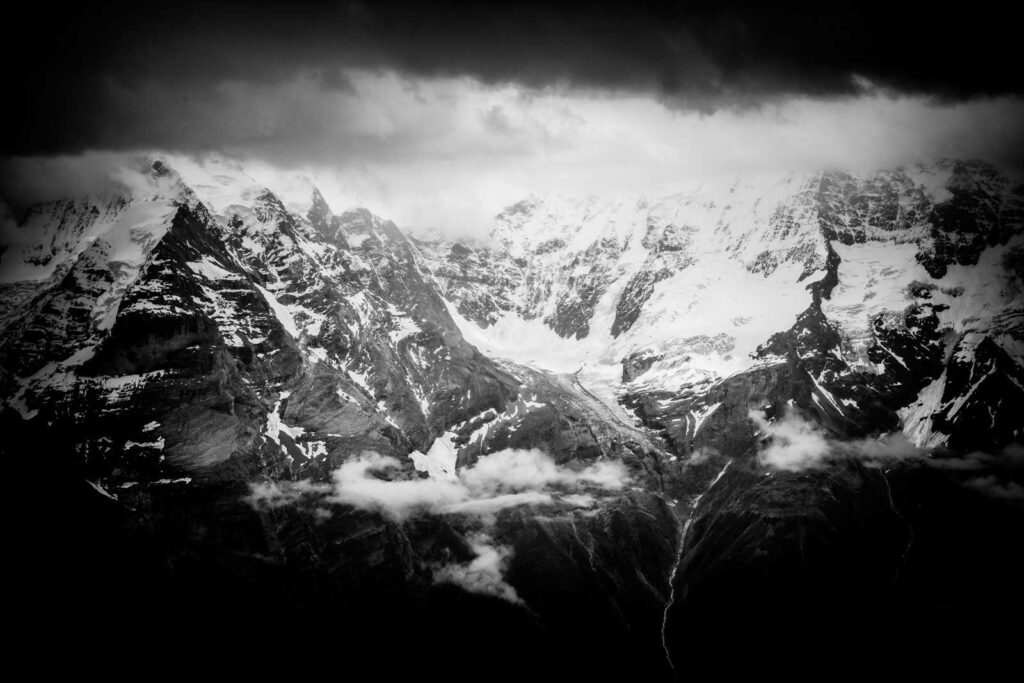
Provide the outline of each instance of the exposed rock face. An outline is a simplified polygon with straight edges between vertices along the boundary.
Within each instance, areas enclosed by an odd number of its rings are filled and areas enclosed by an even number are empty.
[[[254,206],[231,206],[219,219],[179,180],[171,197],[121,199],[121,207],[160,208],[162,223],[142,240],[115,218],[107,232],[135,247],[135,263],[114,262],[102,236],[79,255],[68,249],[51,257],[69,259],[74,265],[60,264],[47,285],[4,332],[5,377],[25,418],[78,423],[81,409],[110,417],[106,424],[85,420],[96,433],[79,444],[83,449],[123,452],[125,443],[161,443],[150,449],[161,463],[203,471],[272,442],[278,437],[262,429],[276,397],[293,385],[316,389],[295,394],[290,413],[311,420],[292,448],[282,447],[283,465],[295,477],[339,459],[352,448],[369,447],[405,454],[414,445],[425,449],[439,432],[483,410],[502,407],[517,394],[512,380],[463,341],[436,292],[421,276],[408,243],[393,225],[363,212],[333,217],[318,194],[310,211],[320,226],[289,212],[267,189],[255,194]],[[207,401],[219,418],[199,418]],[[183,423],[161,419],[179,407]],[[59,234],[68,223],[66,213],[52,229]],[[129,278],[116,279],[117,270],[133,270]],[[160,423],[143,434],[145,424]],[[463,399],[468,387],[476,396]]]
[[[835,172],[754,185],[739,183],[647,202],[537,200],[514,205],[497,219],[489,248],[435,243],[418,245],[443,291],[464,317],[484,330],[500,321],[538,319],[559,336],[593,341],[580,355],[580,362],[622,362],[625,394],[640,400],[656,391],[696,398],[717,381],[765,362],[787,362],[793,366],[798,404],[840,434],[876,434],[901,426],[920,445],[948,444],[965,448],[978,430],[976,422],[941,419],[937,403],[926,416],[920,393],[941,376],[952,357],[971,358],[973,351],[953,352],[962,339],[972,348],[986,335],[1015,368],[1021,368],[1021,280],[1012,263],[1022,244],[1021,191],[989,166],[975,162],[951,162],[932,168],[879,174],[863,179]],[[943,411],[973,392],[980,375],[971,381],[960,371],[955,389],[944,383]],[[756,278],[739,286],[738,266]],[[1014,384],[1006,407],[1023,397]],[[677,420],[681,406],[676,401],[667,411]],[[999,444],[1011,443],[1017,437],[1005,434]],[[524,273],[517,279],[508,275],[519,267]]]
[[[74,506],[92,511],[111,538],[110,574],[125,542],[151,584],[146,593],[176,619],[229,612],[241,626],[265,609],[274,619],[311,622],[326,647],[338,633],[368,652],[387,654],[373,635],[408,622],[419,664],[457,640],[486,663],[499,652],[480,627],[550,658],[553,673],[679,678],[692,641],[714,651],[701,627],[722,600],[733,609],[794,609],[826,626],[836,623],[811,600],[807,585],[864,620],[902,598],[899,590],[934,590],[928,571],[938,552],[926,539],[919,554],[907,550],[911,538],[938,532],[935,520],[909,510],[952,491],[975,519],[989,519],[987,491],[1009,501],[1019,486],[1012,463],[1024,429],[1024,194],[983,163],[957,163],[859,178],[837,172],[704,187],[655,201],[532,199],[510,206],[495,219],[489,241],[471,244],[409,239],[392,223],[361,209],[335,214],[316,187],[301,206],[286,203],[229,162],[183,172],[159,160],[118,197],[71,199],[31,209],[21,227],[30,238],[2,252],[0,378],[5,456],[24,464],[43,452],[60,468]],[[807,470],[792,471],[765,463],[766,437],[794,414],[802,415],[812,438],[848,444]],[[897,433],[905,461],[877,460]],[[571,653],[596,647],[615,656],[582,663]],[[368,456],[388,465],[350,479]],[[511,454],[519,458],[494,481],[486,478]],[[757,598],[778,581],[782,598]],[[402,507],[414,491],[420,507]],[[342,627],[326,614],[349,615]]]
[[[653,364],[663,359],[663,356],[658,356],[646,351],[640,351],[632,354],[628,357],[623,359],[622,383],[629,383],[651,368]]]
[[[438,620],[469,639],[477,637],[448,612],[512,619],[515,637],[576,626],[573,610],[587,608],[595,620],[578,642],[598,635],[663,668],[657,657],[657,627],[678,522],[662,498],[599,482],[576,499],[544,493],[491,519],[471,511],[399,520],[322,499],[262,505],[252,499],[250,483],[291,481],[324,492],[333,470],[370,452],[399,458],[399,475],[412,485],[423,462],[469,468],[483,455],[506,449],[543,449],[563,474],[598,462],[626,462],[626,478],[648,482],[662,444],[634,427],[609,420],[600,402],[582,400],[570,380],[488,358],[466,342],[413,244],[393,224],[362,210],[335,215],[317,191],[305,212],[296,212],[233,166],[187,179],[162,162],[122,196],[106,203],[88,199],[33,209],[24,228],[39,244],[4,253],[5,291],[11,293],[1,336],[4,454],[24,463],[35,451],[72,466],[74,511],[116,507],[96,528],[153,549],[153,557],[132,558],[146,585],[139,593],[158,602],[169,619],[228,612],[231,623],[244,624],[248,600],[261,600],[273,617],[314,619],[324,610],[373,626],[389,608],[421,627],[423,655],[450,642]],[[565,582],[618,591],[599,605],[585,589],[573,606],[561,601],[555,569]],[[457,588],[479,576],[490,581],[499,568],[510,593],[503,598]],[[624,529],[647,539],[654,557],[638,574]],[[508,555],[491,569],[471,570],[491,552]],[[374,652],[366,632],[340,629]],[[552,552],[569,554],[573,562],[551,564]],[[166,575],[162,566],[189,567]]]

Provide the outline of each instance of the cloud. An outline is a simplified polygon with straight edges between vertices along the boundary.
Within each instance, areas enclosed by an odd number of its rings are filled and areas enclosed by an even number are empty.
[[[998,21],[999,12],[894,14],[889,4],[878,15],[843,3],[786,12],[727,4],[712,11],[617,2],[589,8],[476,4],[471,12],[445,11],[430,3],[313,3],[286,9],[218,1],[185,9],[117,2],[54,14],[20,23],[21,40],[0,43],[11,69],[5,87],[15,120],[0,128],[0,194],[11,206],[23,206],[35,196],[76,194],[109,174],[99,154],[153,150],[181,154],[225,153],[265,168],[268,185],[299,172],[313,177],[336,210],[360,204],[408,229],[438,228],[458,235],[479,234],[498,211],[532,193],[662,195],[717,177],[827,169],[870,171],[949,157],[980,158],[1017,172],[1024,171],[1024,75],[991,66],[1014,61],[1013,21]],[[21,47],[36,29],[41,49],[27,58]],[[956,50],[932,50],[943,41],[958,45]]]
[[[467,514],[482,517],[491,516],[505,508],[531,504],[549,504],[559,499],[570,505],[580,502],[579,498],[561,499],[554,489],[559,488],[565,492],[587,487],[608,491],[620,491],[630,479],[622,463],[600,462],[577,471],[556,465],[550,457],[538,450],[507,449],[480,457],[474,466],[459,471],[454,481],[443,479],[385,479],[377,477],[400,467],[398,459],[372,454],[367,454],[338,468],[333,474],[334,486],[330,501],[381,512],[398,521],[420,513],[447,514]]]
[[[589,494],[579,493],[581,494],[575,494],[563,495],[560,499],[564,502],[575,507],[584,508],[593,506],[596,502],[596,498]]]
[[[968,480],[966,485],[988,496],[1001,499],[1015,501],[1024,501],[1024,486],[1014,481],[1003,481],[993,475],[978,477]]]
[[[765,437],[771,441],[758,452],[758,457],[761,464],[778,469],[790,471],[798,471],[822,464],[830,454],[831,447],[820,428],[791,411],[776,422],[769,422],[758,411],[750,410],[748,415]]]
[[[447,506],[442,512],[449,513],[466,514],[484,517],[490,517],[502,509],[524,505],[544,505],[554,503],[554,498],[549,494],[533,491],[525,491],[516,493],[498,494],[483,498],[472,498]],[[562,502],[572,505],[576,505],[567,497],[561,497]]]
[[[957,458],[934,458],[932,453],[911,443],[901,431],[876,438],[841,440],[828,438],[821,426],[805,418],[796,409],[790,409],[775,421],[767,421],[760,411],[750,410],[748,416],[768,442],[762,443],[757,457],[761,464],[781,470],[798,471],[820,466],[834,460],[855,459],[871,464],[883,464],[895,461],[914,462],[947,469],[975,469],[982,466],[982,460],[991,457],[986,454],[970,454]]]
[[[460,472],[460,480],[471,490],[487,494],[503,490],[539,489],[555,485],[570,487],[582,485],[591,485],[607,490],[619,490],[630,480],[622,463],[611,461],[601,461],[577,471],[556,465],[550,457],[536,449],[527,450],[509,449],[481,457],[474,466]]]
[[[779,3],[663,3],[616,0],[582,7],[575,3],[476,2],[409,3],[400,0],[372,2],[241,3],[237,0],[140,4],[119,1],[52,11],[45,5],[23,7],[18,40],[0,44],[2,63],[18,65],[5,73],[13,121],[3,128],[2,150],[23,153],[77,151],[111,145],[156,146],[185,129],[172,112],[211,105],[206,121],[219,134],[236,123],[260,120],[237,111],[235,119],[217,119],[216,89],[231,83],[270,90],[304,72],[327,93],[350,89],[344,70],[396,71],[417,79],[468,77],[489,85],[515,83],[538,89],[557,87],[640,93],[674,102],[674,106],[706,111],[733,103],[761,102],[787,96],[836,97],[862,91],[867,84],[950,99],[1024,92],[1019,70],[999,67],[1016,63],[1015,20],[1006,4],[974,3],[968,12],[900,11],[890,3],[872,2],[813,4],[801,0]],[[198,127],[189,134],[196,140],[208,134]],[[307,127],[313,111],[295,123]],[[47,46],[26,53],[24,45]]]
[[[1024,444],[1010,444],[999,453],[989,453],[977,451],[960,454],[940,451],[936,452],[914,446],[901,432],[879,438],[844,441],[829,439],[819,425],[804,418],[795,410],[791,410],[775,421],[767,421],[759,411],[751,410],[747,414],[767,441],[759,446],[758,461],[764,466],[787,471],[800,471],[823,466],[831,462],[847,459],[856,459],[870,466],[883,467],[899,462],[947,472],[963,485],[993,498],[1015,501],[1024,500],[1024,487],[1019,482],[1021,471],[1024,467]]]
[[[129,187],[136,184],[151,162],[143,154],[108,151],[46,157],[19,157],[0,159],[0,195],[12,208],[19,209],[32,204],[91,196],[101,198],[112,198],[127,191]]]
[[[450,564],[441,566],[434,571],[433,578],[436,583],[452,583],[470,592],[499,598],[517,604],[523,604],[515,589],[504,580],[504,573],[513,550],[505,546],[495,546],[490,536],[485,533],[478,533],[467,539],[476,557],[467,564]]]
[[[405,478],[399,459],[370,452],[343,464],[333,472],[331,483],[263,481],[251,484],[247,502],[257,509],[271,509],[305,503],[316,504],[314,513],[320,522],[331,517],[325,504],[339,504],[377,512],[399,523],[420,514],[471,516],[477,529],[467,540],[476,556],[471,562],[441,565],[434,568],[433,578],[436,583],[453,583],[471,592],[495,597],[517,604],[522,602],[513,587],[503,579],[513,549],[495,542],[492,535],[497,513],[504,509],[526,505],[559,505],[571,508],[590,508],[596,503],[598,494],[621,491],[631,480],[626,468],[620,462],[602,461],[576,469],[558,465],[546,454],[538,450],[507,449],[480,457],[474,466],[460,470],[454,480],[446,478]]]
[[[696,449],[686,458],[685,463],[688,466],[694,466],[701,465],[721,455],[718,449],[711,447],[701,447]]]
[[[679,109],[649,94],[558,86],[537,88],[515,82],[490,83],[466,76],[409,76],[398,71],[345,70],[346,88],[338,88],[305,71],[280,80],[211,82],[190,88],[187,101],[180,101],[180,87],[116,85],[122,116],[89,145],[98,151],[53,156],[19,155],[0,160],[0,196],[19,206],[41,196],[64,197],[90,191],[91,185],[116,173],[116,149],[132,155],[151,149],[197,156],[221,152],[238,158],[259,181],[278,191],[300,173],[313,179],[336,210],[360,204],[408,229],[436,228],[458,235],[482,233],[499,210],[533,193],[661,196],[718,180],[829,169],[869,172],[944,158],[981,158],[1018,173],[1024,168],[1024,100],[1010,96],[955,103],[873,89],[838,97],[794,96],[747,108],[722,108],[709,112]]]
[[[389,480],[374,476],[400,467],[400,462],[395,458],[371,453],[342,465],[332,473],[333,489],[328,501],[337,503],[347,504],[357,508],[380,512],[397,520],[401,520],[421,512],[440,512],[448,509],[453,505],[464,502],[469,498],[469,491],[457,482],[433,479]]]
[[[405,478],[398,459],[369,452],[342,465],[333,472],[331,484],[308,482],[260,482],[252,484],[248,501],[255,507],[278,507],[293,504],[310,497],[329,503],[349,505],[361,509],[378,512],[396,521],[402,521],[420,514],[461,514],[487,520],[503,509],[524,505],[560,504],[575,507],[589,507],[596,501],[595,493],[620,491],[631,481],[625,466],[618,462],[602,461],[577,470],[557,465],[550,457],[538,450],[507,449],[480,457],[475,466],[460,470],[454,480],[426,478]]]
[[[912,461],[929,464],[935,467],[974,469],[978,459],[986,454],[969,454],[961,458],[933,458],[930,451],[915,446],[900,432],[871,439],[861,439],[845,441],[830,439],[820,425],[803,417],[796,409],[791,408],[775,421],[768,421],[759,410],[750,410],[747,415],[754,423],[767,443],[762,443],[758,453],[759,463],[769,467],[790,471],[797,471],[821,466],[832,460],[856,459],[875,464],[890,463],[894,461]]]
[[[245,499],[249,504],[258,509],[263,508],[277,508],[294,505],[308,496],[320,497],[329,494],[331,489],[328,485],[316,483],[306,480],[295,482],[269,480],[250,484],[250,493]]]

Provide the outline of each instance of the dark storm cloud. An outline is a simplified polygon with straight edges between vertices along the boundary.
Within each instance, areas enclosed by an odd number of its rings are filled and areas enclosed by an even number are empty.
[[[1,151],[16,154],[150,146],[197,150],[224,144],[288,144],[288,135],[276,139],[255,120],[225,105],[224,83],[269,87],[298,77],[312,78],[326,91],[348,90],[347,69],[390,69],[412,76],[469,76],[485,83],[513,82],[536,88],[552,85],[653,93],[680,108],[712,109],[721,105],[745,105],[790,95],[833,96],[855,92],[855,75],[894,91],[961,99],[981,95],[1020,94],[1024,87],[1015,52],[1017,24],[993,3],[972,2],[968,11],[944,12],[936,5],[899,8],[892,2],[658,2],[562,3],[432,2],[232,3],[211,2],[83,4],[70,12],[39,3],[8,27],[2,49],[7,113],[15,120],[5,125]],[[296,106],[291,135],[318,130],[318,114]],[[501,113],[496,111],[492,124],[501,127]]]

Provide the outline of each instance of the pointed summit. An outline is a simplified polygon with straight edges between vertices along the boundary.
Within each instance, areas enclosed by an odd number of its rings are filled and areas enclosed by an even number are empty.
[[[157,159],[152,162],[151,167],[152,175],[155,177],[162,177],[170,175],[172,172],[170,168],[161,160]]]
[[[333,215],[331,209],[318,188],[314,185],[312,189],[312,202],[306,216],[315,229],[323,233],[328,227],[332,216]]]

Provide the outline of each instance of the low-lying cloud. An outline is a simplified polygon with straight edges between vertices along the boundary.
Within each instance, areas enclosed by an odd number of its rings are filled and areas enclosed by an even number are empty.
[[[454,479],[426,478],[408,478],[397,458],[370,452],[343,464],[332,473],[332,483],[266,481],[252,484],[248,500],[255,506],[279,507],[292,504],[307,496],[315,496],[327,503],[349,505],[356,508],[378,512],[396,521],[402,521],[419,514],[466,514],[476,516],[488,516],[506,508],[529,504],[563,504],[575,507],[588,507],[596,501],[593,493],[621,491],[632,479],[621,462],[603,461],[578,469],[557,465],[548,455],[537,449],[508,449],[481,456],[474,466],[460,470]]]
[[[548,455],[536,449],[508,449],[483,456],[471,467],[460,470],[455,479],[406,478],[399,459],[370,452],[343,464],[332,473],[332,483],[294,482],[263,482],[252,484],[249,500],[254,506],[276,507],[293,504],[304,497],[315,496],[327,503],[340,504],[381,513],[396,522],[421,514],[462,514],[480,517],[492,516],[503,509],[523,505],[561,504],[573,507],[590,507],[596,500],[593,493],[621,491],[630,481],[630,476],[621,462],[603,461],[578,469],[559,466]]]
[[[1024,501],[1024,486],[1014,481],[1004,481],[993,475],[978,477],[969,480],[966,485],[994,498],[1017,501]]]
[[[330,518],[328,504],[344,505],[379,513],[396,522],[402,522],[418,515],[462,515],[472,517],[477,529],[467,540],[476,557],[468,563],[457,563],[434,567],[435,582],[456,584],[471,592],[488,595],[516,603],[521,602],[514,588],[504,581],[504,572],[513,550],[494,541],[492,532],[497,513],[505,509],[526,505],[558,505],[568,508],[589,508],[596,503],[598,495],[620,492],[631,480],[626,468],[620,462],[602,461],[577,469],[558,465],[546,454],[538,450],[507,449],[480,457],[475,466],[459,471],[455,479],[409,478],[397,458],[370,452],[343,464],[333,472],[331,483],[266,481],[252,484],[248,502],[256,508],[274,508],[310,501],[316,501],[318,518]]]
[[[797,410],[791,409],[775,421],[768,421],[760,411],[750,409],[748,416],[767,441],[762,444],[757,457],[761,464],[776,469],[791,471],[798,471],[824,465],[831,460],[854,459],[880,464],[898,461],[914,461],[934,463],[936,467],[947,467],[951,469],[973,467],[971,458],[940,459],[931,457],[931,451],[917,447],[909,441],[902,432],[885,435],[879,438],[842,441],[830,439],[820,425],[803,417]]]
[[[761,465],[775,469],[793,472],[824,466],[831,462],[854,458],[869,465],[881,467],[901,462],[963,474],[970,477],[963,481],[964,485],[992,497],[1008,500],[1024,500],[1024,487],[1009,476],[1024,468],[1024,445],[1011,444],[997,454],[976,451],[961,454],[935,453],[930,449],[916,447],[900,432],[875,439],[863,439],[840,441],[828,438],[821,426],[805,418],[796,410],[790,410],[774,421],[768,421],[759,410],[750,410],[747,415],[757,427],[764,441],[758,451],[758,460]]]
[[[436,583],[452,583],[470,592],[499,598],[517,604],[523,603],[515,589],[505,581],[504,575],[512,550],[506,546],[495,545],[493,540],[487,533],[478,533],[469,538],[470,547],[477,556],[467,564],[448,564],[435,569],[433,576]]]
[[[618,491],[630,480],[622,463],[606,461],[577,470],[556,465],[550,457],[538,450],[509,449],[482,456],[474,466],[460,471],[455,480],[433,479],[386,479],[381,477],[400,468],[400,462],[395,458],[370,453],[344,464],[333,473],[333,489],[328,501],[380,512],[398,521],[417,514],[462,514],[487,517],[505,508],[528,504],[549,504],[560,501],[571,506],[582,501],[578,498],[565,499],[563,495],[587,487],[609,491]]]
[[[791,471],[796,471],[819,465],[831,455],[831,448],[822,431],[814,424],[800,417],[795,413],[788,413],[778,421],[770,422],[758,411],[750,410],[747,415],[769,441],[759,452],[759,460],[762,464],[773,468]]]

